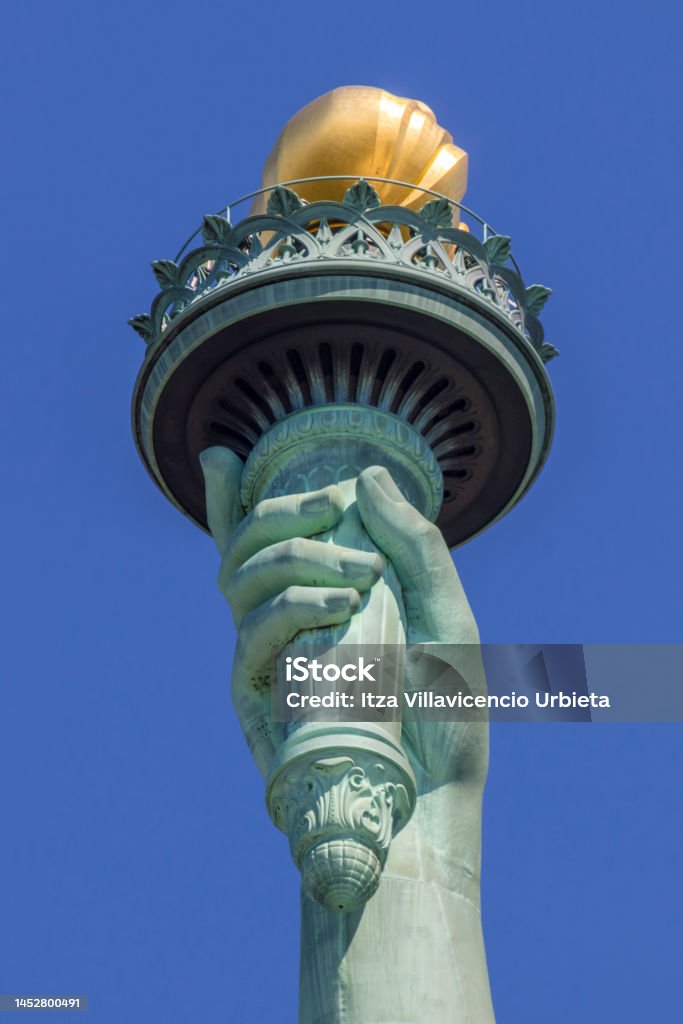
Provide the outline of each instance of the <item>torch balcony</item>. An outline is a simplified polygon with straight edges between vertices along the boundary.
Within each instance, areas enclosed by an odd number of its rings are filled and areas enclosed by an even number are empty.
[[[384,273],[406,270],[434,278],[513,325],[545,363],[558,352],[544,341],[544,332],[537,316],[551,292],[542,285],[525,286],[510,249],[510,237],[494,233],[488,224],[466,206],[426,189],[425,203],[417,213],[401,205],[383,205],[369,181],[386,182],[419,191],[419,187],[391,179],[362,178],[348,189],[342,202],[322,201],[307,204],[289,186],[300,182],[289,182],[259,190],[239,199],[220,214],[209,215],[173,260],[157,260],[151,265],[161,290],[153,301],[150,314],[135,315],[129,322],[148,344],[154,344],[176,319],[227,296],[227,291],[259,275],[285,275],[304,264],[311,270],[317,263],[328,269],[361,265],[364,273]],[[233,208],[264,193],[268,194],[266,213],[244,218],[233,227],[230,220]],[[481,236],[480,240],[460,218],[461,213],[469,217]],[[339,180],[333,176],[302,181]],[[201,238],[203,244],[190,247]]]

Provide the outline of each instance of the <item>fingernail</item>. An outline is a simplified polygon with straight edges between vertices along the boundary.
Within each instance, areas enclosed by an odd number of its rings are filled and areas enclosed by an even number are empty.
[[[313,497],[307,497],[301,501],[300,509],[303,514],[313,514],[326,511],[331,507],[331,503],[329,495],[325,494],[321,494]]]
[[[360,574],[370,573],[377,578],[381,577],[384,567],[384,562],[380,555],[376,554],[369,554],[365,555],[360,553],[356,557],[340,559],[340,566],[341,570],[345,575],[356,576]]]
[[[213,472],[225,472],[227,468],[231,465],[235,457],[231,451],[221,446],[214,446],[203,450],[199,454],[199,462],[204,475]]]
[[[403,502],[407,501],[390,474],[384,467],[376,467],[369,472],[375,482],[380,486],[386,497],[395,502]]]
[[[328,610],[332,612],[344,611],[350,609],[354,613],[360,606],[360,596],[357,591],[350,589],[331,596],[326,598],[325,603]]]
[[[215,466],[216,458],[216,447],[205,449],[199,453],[199,460],[201,468],[204,474]]]

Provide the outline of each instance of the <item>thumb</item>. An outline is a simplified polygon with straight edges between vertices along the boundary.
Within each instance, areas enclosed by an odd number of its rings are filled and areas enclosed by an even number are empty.
[[[367,532],[392,563],[403,589],[407,613],[415,631],[425,636],[443,641],[449,637],[457,636],[459,640],[476,634],[473,617],[445,541],[439,529],[406,500],[387,470],[382,467],[370,467],[362,472],[357,480],[356,497],[359,512]]]
[[[240,487],[243,465],[238,456],[225,447],[215,446],[201,452],[199,458],[204,477],[207,518],[209,529],[221,554],[222,554],[232,533],[244,515],[240,500]]]
[[[404,496],[385,467],[375,466],[362,471],[357,481],[356,498],[360,514],[366,529],[374,541],[391,560],[404,587],[409,584],[412,578],[426,570],[433,571],[436,567],[435,562],[446,561],[450,564],[450,555],[438,529],[417,510]]]

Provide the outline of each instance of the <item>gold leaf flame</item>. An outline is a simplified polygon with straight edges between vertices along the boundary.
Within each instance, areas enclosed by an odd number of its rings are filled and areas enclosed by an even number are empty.
[[[439,192],[456,201],[462,201],[467,181],[467,152],[454,145],[451,134],[439,125],[432,110],[422,102],[395,96],[381,89],[367,86],[347,86],[337,88],[314,100],[296,113],[283,128],[265,164],[262,185],[266,186],[300,178],[330,175],[348,175],[352,178],[377,176],[397,179]],[[300,197],[309,202],[323,199],[340,201],[354,180],[315,182],[292,186]],[[372,182],[383,203],[419,209],[428,197],[422,191]],[[266,207],[267,195],[256,198],[252,212],[262,212]]]

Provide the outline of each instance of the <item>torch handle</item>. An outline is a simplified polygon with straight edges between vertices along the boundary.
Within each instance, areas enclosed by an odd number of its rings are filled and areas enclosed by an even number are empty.
[[[383,692],[388,681],[399,699],[386,716],[371,718],[363,708],[362,686],[367,694],[370,681],[349,680],[354,700],[347,705],[350,710],[297,708],[297,719],[283,724],[266,783],[266,802],[272,821],[288,836],[292,857],[301,870],[304,894],[335,912],[359,909],[377,889],[392,839],[409,821],[416,802],[415,776],[401,742],[400,712],[407,623],[400,582],[388,558],[378,549],[365,529],[356,500],[357,475],[372,466],[385,466],[405,496],[422,514],[433,518],[441,502],[442,478],[437,461],[423,437],[389,413],[353,405],[330,405],[291,414],[274,426],[257,442],[247,461],[242,480],[242,504],[248,509],[265,498],[312,491],[335,484],[343,494],[344,512],[337,525],[318,540],[383,556],[384,573],[361,597],[360,608],[343,624],[301,631],[279,656],[277,671],[279,685],[288,686],[285,658],[303,657],[343,666],[371,652],[384,662],[373,676]]]
[[[346,505],[343,516],[333,529],[320,535],[316,539],[363,551],[377,553],[382,556],[384,564],[383,574],[370,590],[361,595],[361,606],[348,622],[337,626],[329,626],[300,632],[295,639],[281,654],[279,658],[305,656],[309,650],[312,658],[324,648],[351,646],[368,649],[372,652],[389,647],[399,650],[404,648],[406,636],[406,617],[399,580],[389,560],[377,547],[365,529],[359,514],[355,496],[356,478],[339,483]],[[397,741],[400,735],[400,721],[386,723],[384,727]],[[306,716],[297,719],[295,728],[306,722]],[[279,671],[280,678],[284,678],[284,673]]]

